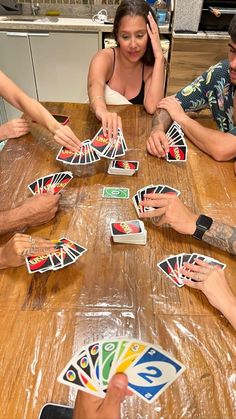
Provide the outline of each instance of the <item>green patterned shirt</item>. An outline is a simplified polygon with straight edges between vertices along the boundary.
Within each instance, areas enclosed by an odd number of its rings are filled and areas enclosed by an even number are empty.
[[[233,114],[233,102],[235,87],[230,81],[229,66],[229,60],[224,60],[211,67],[194,81],[190,84],[178,92],[176,96],[180,101],[182,106],[185,111],[195,111],[206,108],[210,108],[213,116],[220,130],[224,132],[229,132],[234,135],[236,135],[236,126],[234,125]]]

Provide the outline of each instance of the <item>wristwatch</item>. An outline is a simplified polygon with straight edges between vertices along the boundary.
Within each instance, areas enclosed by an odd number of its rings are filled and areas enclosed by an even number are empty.
[[[205,232],[210,229],[211,226],[213,222],[213,219],[205,215],[201,214],[198,218],[196,222],[196,229],[194,233],[193,232],[193,237],[199,240],[202,240],[202,238]]]

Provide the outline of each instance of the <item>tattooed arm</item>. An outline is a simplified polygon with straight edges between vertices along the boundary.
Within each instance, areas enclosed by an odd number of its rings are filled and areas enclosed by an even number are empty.
[[[203,240],[206,242],[212,245],[230,253],[231,254],[236,255],[236,227],[233,227],[219,222],[213,221],[213,222],[209,230],[204,233]]]
[[[154,115],[152,123],[153,127],[149,137],[147,141],[147,149],[149,153],[157,157],[165,157],[165,156],[169,149],[168,142],[165,133],[171,124],[172,120],[168,112],[163,109],[158,109]]]

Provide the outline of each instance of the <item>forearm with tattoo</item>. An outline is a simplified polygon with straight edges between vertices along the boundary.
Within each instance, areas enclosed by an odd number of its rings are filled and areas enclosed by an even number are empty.
[[[172,120],[169,114],[166,110],[162,109],[158,109],[155,113],[153,117],[152,124],[152,128],[159,128],[165,131],[169,128],[172,122]]]
[[[236,255],[236,227],[229,226],[219,222],[214,221],[212,224],[210,229],[204,234],[203,239],[206,242],[212,245],[230,253],[231,254]]]

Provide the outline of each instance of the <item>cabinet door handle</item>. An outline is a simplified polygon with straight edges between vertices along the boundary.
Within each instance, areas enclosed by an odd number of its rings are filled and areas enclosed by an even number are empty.
[[[28,37],[28,33],[20,32],[6,32],[7,37],[8,36],[21,37]]]
[[[49,35],[49,33],[30,33],[28,34],[31,38],[31,36],[36,37],[48,37]]]

